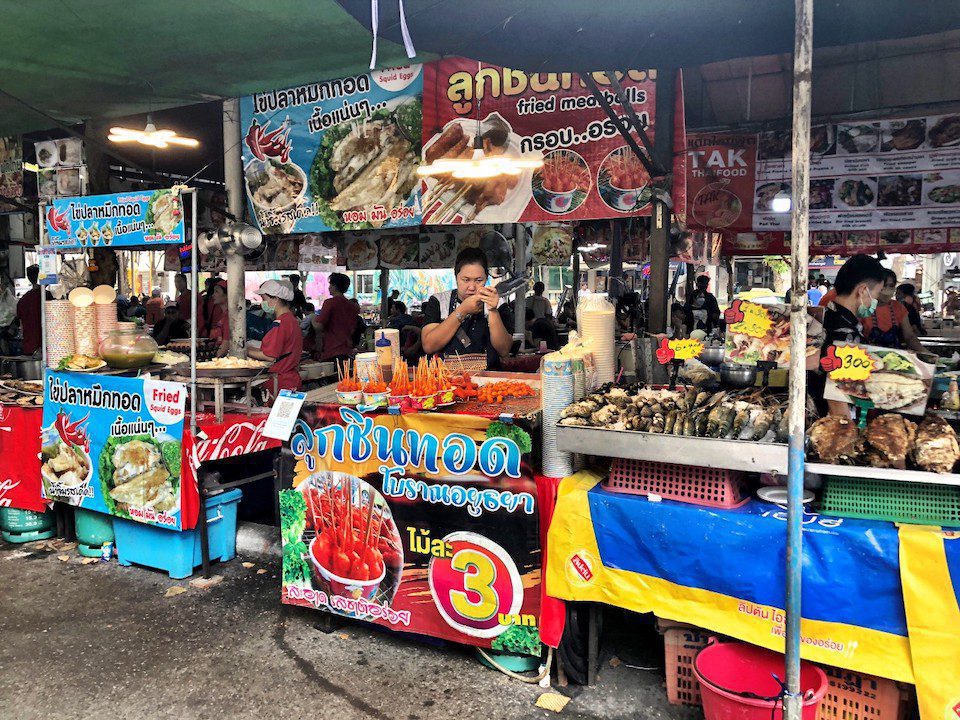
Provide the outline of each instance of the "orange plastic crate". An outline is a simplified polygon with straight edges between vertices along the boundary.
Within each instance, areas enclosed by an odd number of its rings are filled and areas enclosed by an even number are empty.
[[[727,508],[738,507],[750,498],[744,494],[743,473],[738,471],[640,460],[618,458],[613,461],[609,477],[602,483],[606,489],[616,492],[645,495],[654,494],[667,499],[712,507]]]
[[[698,652],[707,645],[709,638],[717,634],[691,626],[676,626],[663,629],[664,634],[666,686],[669,703],[676,705],[701,706],[701,697],[699,685],[693,671],[694,659]]]
[[[820,704],[818,720],[902,720],[906,712],[907,704],[907,694],[895,681],[834,667],[821,666],[827,675],[829,685],[826,693]]]

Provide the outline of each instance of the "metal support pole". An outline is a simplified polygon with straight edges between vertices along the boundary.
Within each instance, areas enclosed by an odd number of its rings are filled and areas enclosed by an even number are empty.
[[[46,286],[40,286],[40,309],[41,331],[41,344],[42,374],[47,367],[48,348],[47,347],[47,324],[45,307],[46,303]],[[45,222],[46,212],[46,202],[40,202],[38,210],[38,245],[41,249],[45,246],[46,234]]]
[[[784,720],[801,720],[800,668],[803,488],[804,478],[804,447],[806,392],[806,323],[809,221],[809,186],[813,17],[813,0],[795,0],[795,47],[794,51],[792,145],[791,260],[792,282],[790,342],[791,352],[789,383],[788,512],[787,526],[785,634],[787,695],[784,699]]]
[[[197,244],[197,218],[198,206],[196,189],[188,189],[182,192],[191,194],[191,259],[190,263],[191,283],[191,294],[190,379],[190,431],[193,442],[197,442],[197,391],[196,378],[197,350],[198,261]],[[195,471],[199,503],[197,526],[201,542],[201,557],[204,577],[209,578],[209,543],[207,535],[207,529],[204,484],[204,477],[199,467]]]
[[[389,269],[381,268],[379,276],[379,285],[381,298],[380,325],[381,328],[386,328],[389,316],[389,307],[390,303],[389,294]]]
[[[571,298],[573,302],[573,306],[575,309],[578,303],[580,288],[580,262],[579,237],[574,233],[572,248],[573,253],[572,258],[572,265],[573,279],[571,287]]]
[[[669,208],[657,194],[653,198],[650,243],[650,255],[651,261],[649,283],[648,320],[648,331],[652,333],[665,332],[667,324],[671,213]],[[663,167],[672,168],[676,82],[676,70],[659,69],[656,81],[654,150],[656,162]],[[673,176],[669,174],[665,177],[669,180]]]
[[[239,105],[239,100],[234,98],[223,102],[223,112],[224,174],[229,212],[236,218],[243,218],[244,197],[241,150],[242,146]],[[244,266],[244,258],[241,253],[231,252],[226,255],[227,285],[227,307],[230,329],[230,340],[229,355],[245,357],[246,331],[246,316]]]
[[[516,275],[521,275],[526,272],[527,259],[526,252],[527,244],[526,227],[519,223],[514,225],[514,266]],[[525,284],[516,291],[513,335],[525,336],[525,321],[526,299],[529,285]]]
[[[623,254],[622,249],[624,237],[622,220],[611,220],[611,239],[609,260],[608,283],[607,287],[610,300],[615,303],[623,294],[624,287],[622,261]]]

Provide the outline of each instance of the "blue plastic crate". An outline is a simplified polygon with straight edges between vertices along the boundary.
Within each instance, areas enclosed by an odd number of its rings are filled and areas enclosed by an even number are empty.
[[[199,528],[180,532],[114,517],[114,527],[119,563],[123,565],[137,564],[166,571],[172,579],[188,578],[202,563]],[[210,560],[229,561],[235,557],[236,549],[237,507],[242,495],[240,489],[233,489],[206,499]]]

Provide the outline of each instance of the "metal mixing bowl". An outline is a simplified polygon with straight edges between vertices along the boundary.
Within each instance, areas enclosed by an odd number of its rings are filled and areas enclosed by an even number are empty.
[[[708,365],[716,366],[721,364],[723,361],[724,348],[721,346],[706,346],[703,350],[699,357],[700,361]]]
[[[751,387],[755,384],[757,376],[757,368],[754,366],[749,366],[732,363],[723,363],[720,368],[720,375],[723,383],[729,386],[742,388]]]

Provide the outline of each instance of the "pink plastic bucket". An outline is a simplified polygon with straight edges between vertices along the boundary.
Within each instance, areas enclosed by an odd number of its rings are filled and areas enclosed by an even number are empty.
[[[785,679],[785,657],[778,653],[740,642],[722,643],[713,642],[698,653],[694,661],[694,673],[700,684],[705,720],[782,720],[781,685],[774,677]],[[802,720],[816,720],[820,703],[828,688],[827,677],[820,667],[802,661],[800,683],[803,699]]]

